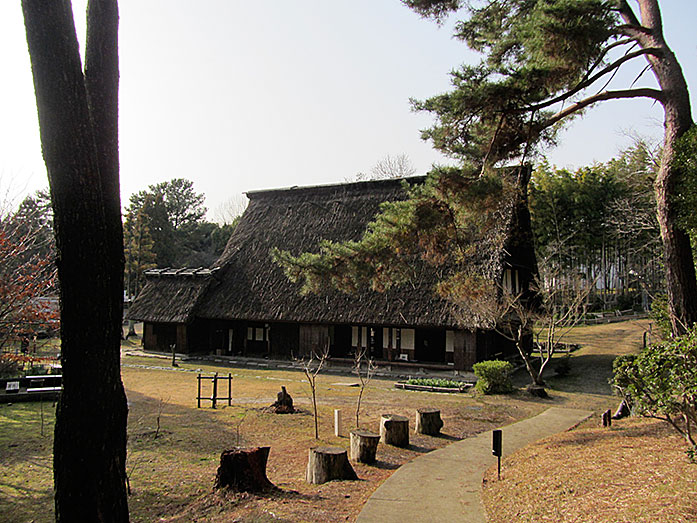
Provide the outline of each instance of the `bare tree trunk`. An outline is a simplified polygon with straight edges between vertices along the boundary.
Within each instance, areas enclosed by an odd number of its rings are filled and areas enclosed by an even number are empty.
[[[82,71],[70,0],[23,0],[22,4],[35,87],[43,153],[48,173],[54,217],[61,306],[61,348],[63,371],[63,389],[57,410],[54,444],[54,474],[56,521],[128,521],[125,466],[127,406],[120,374],[120,349],[123,285],[123,248],[119,198],[117,125],[118,67],[117,33],[118,9],[115,0],[90,0],[88,7],[88,32],[85,74]]]

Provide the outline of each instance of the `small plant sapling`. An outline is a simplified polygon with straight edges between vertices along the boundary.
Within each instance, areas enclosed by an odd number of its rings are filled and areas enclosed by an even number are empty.
[[[310,387],[311,396],[313,408],[314,422],[314,427],[315,439],[319,439],[318,418],[318,414],[316,394],[316,384],[317,377],[324,366],[329,356],[329,344],[327,343],[323,349],[318,354],[315,350],[311,350],[309,358],[302,360],[302,368]]]
[[[354,371],[359,380],[359,394],[357,399],[355,416],[356,420],[356,429],[360,428],[359,418],[362,398],[366,387],[372,378],[376,367],[374,361],[368,357],[368,347],[358,347],[356,350],[354,362]]]

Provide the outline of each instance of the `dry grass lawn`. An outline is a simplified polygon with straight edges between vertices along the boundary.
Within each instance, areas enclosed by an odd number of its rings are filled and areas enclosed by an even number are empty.
[[[509,397],[479,397],[472,394],[424,393],[394,389],[394,381],[374,379],[365,392],[360,425],[377,431],[381,413],[403,414],[413,419],[417,407],[439,407],[445,424],[442,438],[412,434],[409,450],[380,445],[376,465],[354,465],[360,480],[311,485],[303,481],[309,447],[319,445],[348,447],[348,438],[333,436],[333,410],[342,409],[346,433],[355,426],[356,378],[326,374],[318,377],[318,396],[320,407],[320,442],[314,439],[309,389],[302,372],[274,370],[228,368],[182,363],[177,371],[168,367],[168,360],[124,356],[122,374],[129,401],[129,453],[127,466],[132,492],[129,503],[132,521],[353,521],[366,500],[378,485],[402,464],[416,456],[473,434],[535,414],[546,407],[521,395]],[[28,404],[0,405],[0,521],[52,521],[51,457],[53,405]],[[223,498],[211,491],[221,451],[237,445],[271,445],[267,476],[281,490],[267,497],[230,494]],[[196,368],[206,373],[233,373],[233,407],[196,409]],[[263,409],[274,401],[281,385],[286,386],[300,412],[292,415],[276,415]],[[44,412],[44,432],[41,436],[40,407]]]
[[[484,478],[483,499],[491,523],[528,522],[584,522],[605,523],[627,522],[638,523],[687,523],[697,521],[697,465],[690,463],[685,454],[686,444],[667,424],[653,420],[631,419],[616,421],[611,429],[587,427],[561,434],[525,448],[504,460],[501,481],[497,481],[496,470],[490,469]]]
[[[129,502],[132,521],[228,521],[251,522],[289,521],[296,522],[353,521],[370,494],[399,466],[419,455],[462,438],[534,415],[553,405],[586,408],[599,412],[617,403],[607,383],[613,356],[638,349],[645,324],[635,322],[575,329],[574,338],[586,344],[572,359],[572,374],[565,378],[549,378],[551,399],[533,400],[521,392],[508,396],[424,393],[395,389],[391,380],[373,380],[365,392],[360,425],[376,431],[381,413],[406,414],[412,421],[417,407],[439,407],[445,424],[442,438],[412,434],[409,450],[380,445],[375,466],[354,464],[359,480],[310,485],[303,481],[308,449],[316,444],[348,447],[348,438],[333,436],[333,410],[342,409],[346,433],[355,426],[356,378],[323,373],[318,380],[321,441],[315,441],[308,386],[301,371],[227,368],[185,362],[174,371],[167,360],[124,356],[122,373],[129,401],[129,454],[127,466],[132,492]],[[623,422],[609,432],[594,429],[571,432],[505,459],[503,482],[487,482],[486,501],[501,508],[492,514],[492,521],[581,521],[598,519],[598,511],[583,512],[598,502],[604,513],[606,505],[644,507],[616,513],[602,521],[649,521],[680,521],[697,520],[689,506],[694,506],[694,468],[686,463],[680,442],[657,425]],[[0,405],[0,521],[53,521],[51,455],[54,408],[51,404]],[[212,493],[212,487],[221,451],[237,445],[271,445],[267,476],[280,490],[267,496]],[[233,373],[233,407],[196,409],[197,369],[205,373]],[[292,415],[275,415],[263,409],[274,401],[281,385],[286,386],[300,412]],[[518,385],[526,384],[526,375],[518,374]],[[657,497],[648,497],[649,485]]]

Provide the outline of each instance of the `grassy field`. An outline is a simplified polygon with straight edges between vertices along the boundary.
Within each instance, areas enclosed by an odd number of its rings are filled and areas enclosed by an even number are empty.
[[[439,407],[445,424],[442,438],[411,434],[411,448],[401,449],[380,445],[375,466],[354,465],[360,481],[332,482],[320,486],[305,484],[304,477],[308,449],[319,444],[348,447],[348,438],[333,436],[333,410],[342,409],[346,433],[355,426],[355,402],[358,392],[355,377],[322,374],[318,379],[321,441],[315,441],[308,386],[301,371],[228,368],[185,363],[173,370],[166,359],[124,356],[122,373],[129,400],[129,454],[127,466],[132,493],[129,500],[132,521],[353,521],[366,499],[394,469],[416,456],[459,439],[536,414],[551,405],[588,408],[598,412],[616,404],[607,382],[611,360],[617,354],[637,350],[645,324],[634,322],[575,329],[574,340],[585,344],[572,358],[572,373],[564,378],[549,378],[550,399],[534,400],[521,392],[508,396],[426,393],[394,389],[394,381],[373,379],[365,393],[360,421],[362,426],[376,431],[381,413],[403,414],[413,420],[417,407]],[[0,405],[0,521],[52,521],[51,445],[54,407],[50,404]],[[221,451],[237,445],[271,445],[267,476],[281,490],[268,497],[212,493],[212,487]],[[233,407],[196,409],[196,373],[233,373]],[[277,415],[266,411],[283,384],[301,412],[290,415]],[[519,386],[527,384],[525,374],[515,377]]]

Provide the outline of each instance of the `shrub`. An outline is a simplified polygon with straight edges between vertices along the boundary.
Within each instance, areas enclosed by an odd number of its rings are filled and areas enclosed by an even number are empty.
[[[649,316],[657,326],[660,336],[664,339],[669,339],[671,336],[672,328],[668,306],[668,299],[666,295],[660,295],[655,297],[651,303]]]
[[[674,338],[664,343],[651,345],[636,355],[627,355],[616,358],[613,363],[613,378],[612,383],[632,406],[633,412],[667,421],[686,439],[693,448],[697,447],[693,434],[694,428],[697,424],[697,325],[691,328],[685,335]]]
[[[497,360],[482,361],[473,365],[474,372],[478,379],[475,388],[480,392],[484,394],[503,394],[511,392],[513,388],[511,381],[511,375],[513,371],[513,366],[510,362]]]

